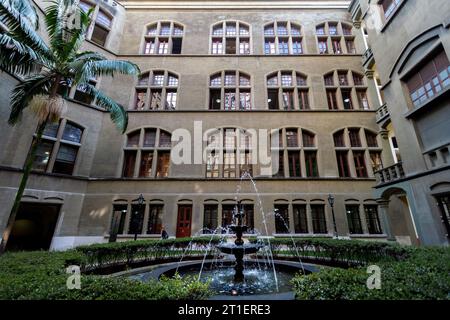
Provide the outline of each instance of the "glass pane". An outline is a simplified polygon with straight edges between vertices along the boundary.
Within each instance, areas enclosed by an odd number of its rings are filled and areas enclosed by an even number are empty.
[[[267,84],[269,86],[277,86],[278,84],[278,76],[273,76],[269,78],[268,77]]]
[[[178,86],[178,79],[177,77],[173,75],[169,75],[168,80],[168,86]]]
[[[64,140],[80,143],[81,141],[82,132],[83,130],[79,127],[75,125],[70,123],[66,123],[66,126],[65,126],[62,138]]]
[[[133,132],[129,134],[128,133],[127,147],[138,147],[139,144],[140,132],[138,129],[137,131]]]
[[[170,35],[170,24],[168,23],[163,23],[162,25],[161,23],[160,34],[161,35]]]
[[[171,134],[165,131],[160,131],[159,146],[160,147],[171,147]]]
[[[97,17],[97,22],[109,28],[111,27],[111,18],[103,12],[101,11],[99,11]]]
[[[153,147],[155,146],[156,136],[156,129],[146,129],[144,135],[144,147]]]
[[[183,27],[181,26],[174,26],[173,33],[173,35],[178,36],[184,35],[183,34]]]
[[[250,86],[250,77],[243,75],[241,75],[240,78],[240,86]]]
[[[153,77],[153,80],[152,85],[157,86],[163,86],[164,82],[164,74],[162,73],[155,73]]]
[[[211,76],[210,85],[213,86],[221,86],[221,75],[216,75],[212,77]]]
[[[56,138],[58,132],[59,126],[59,122],[55,122],[57,123],[47,123],[44,130],[43,135],[45,136],[52,137]]]
[[[45,171],[52,151],[53,146],[53,142],[47,141],[43,141],[38,145],[35,158],[33,164],[33,168],[34,170]]]
[[[157,33],[157,26],[155,25],[153,25],[149,27],[148,26],[147,35],[156,35]]]

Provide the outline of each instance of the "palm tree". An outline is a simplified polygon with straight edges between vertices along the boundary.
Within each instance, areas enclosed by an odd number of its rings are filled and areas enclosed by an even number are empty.
[[[103,108],[110,113],[111,120],[123,134],[126,130],[128,121],[127,113],[123,107],[90,84],[88,80],[101,76],[113,76],[117,73],[122,74],[135,75],[139,74],[139,68],[131,62],[119,60],[109,60],[99,52],[85,51],[80,52],[90,21],[92,11],[84,12],[77,7],[78,0],[55,0],[49,1],[49,5],[45,10],[45,23],[49,41],[48,45],[38,33],[39,21],[37,13],[29,0],[0,0],[0,20],[6,27],[7,31],[0,33],[0,69],[9,73],[17,75],[22,78],[19,84],[13,89],[11,97],[11,109],[8,122],[11,126],[19,123],[24,110],[28,107],[35,115],[38,121],[38,127],[23,169],[23,174],[0,246],[0,255],[4,252],[12,229],[34,160],[37,148],[41,140],[42,135],[47,124],[58,120],[67,107],[66,101],[68,90],[71,86],[77,86],[93,97],[97,106]]]

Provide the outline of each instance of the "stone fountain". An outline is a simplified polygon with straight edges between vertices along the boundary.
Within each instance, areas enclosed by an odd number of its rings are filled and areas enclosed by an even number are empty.
[[[244,214],[243,210],[239,210],[240,206],[240,202],[238,202],[235,212],[233,216],[234,220],[234,224],[228,226],[228,228],[236,234],[236,240],[232,243],[225,243],[217,245],[217,247],[222,253],[229,254],[233,254],[235,257],[235,263],[234,270],[235,268],[234,282],[244,282],[244,263],[243,261],[244,255],[248,255],[256,253],[262,246],[258,244],[245,243],[242,237],[244,232],[248,231],[248,226],[244,225],[243,222]]]

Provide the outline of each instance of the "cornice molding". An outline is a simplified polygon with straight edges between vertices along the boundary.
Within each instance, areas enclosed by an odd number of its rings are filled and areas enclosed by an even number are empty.
[[[216,9],[227,9],[231,10],[236,9],[345,9],[347,10],[350,4],[351,0],[318,0],[314,1],[300,0],[238,0],[234,1],[218,0],[211,1],[197,0],[141,0],[119,0],[117,1],[127,9],[189,9],[193,10]]]

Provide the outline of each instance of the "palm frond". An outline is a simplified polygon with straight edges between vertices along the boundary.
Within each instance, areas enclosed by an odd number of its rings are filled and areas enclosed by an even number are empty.
[[[38,54],[42,56],[41,60],[45,59],[51,61],[53,60],[53,55],[49,48],[44,41],[36,31],[33,26],[26,17],[22,16],[20,12],[11,6],[11,2],[8,0],[0,0],[0,20],[7,26],[9,35],[18,41],[31,48]]]
[[[39,74],[37,75],[33,75],[26,78],[15,87],[12,93],[11,98],[11,110],[9,118],[8,123],[12,125],[16,123],[20,120],[23,110],[29,106],[29,102],[33,99],[34,96],[41,95],[48,95],[51,87],[53,79],[53,75],[49,74]]]
[[[82,68],[81,73],[75,74],[75,82],[80,83],[86,83],[90,79],[102,76],[111,76],[113,77],[116,73],[128,75],[139,75],[140,71],[139,67],[135,64],[131,62],[122,60],[101,60],[97,61],[87,61]]]
[[[103,108],[110,113],[111,120],[122,133],[126,131],[128,124],[128,114],[124,107],[119,104],[99,90],[92,85],[87,83],[80,85],[78,87],[94,97],[97,106]]]
[[[83,41],[86,30],[90,22],[89,16],[94,11],[90,10],[88,13],[84,13],[81,9],[74,5],[75,1],[73,0],[53,0],[45,10],[45,20],[50,41],[50,46],[60,62],[64,62],[70,55],[72,53],[76,52]],[[68,25],[72,22],[76,22],[76,25]]]
[[[45,64],[45,61],[41,61],[41,57],[34,50],[28,46],[18,41],[13,38],[8,34],[0,34],[0,69],[7,72],[14,74],[24,75],[29,73],[35,70],[37,64]]]
[[[25,17],[34,28],[36,31],[39,27],[39,18],[35,7],[27,0],[9,0],[11,7],[15,8],[23,17]]]

